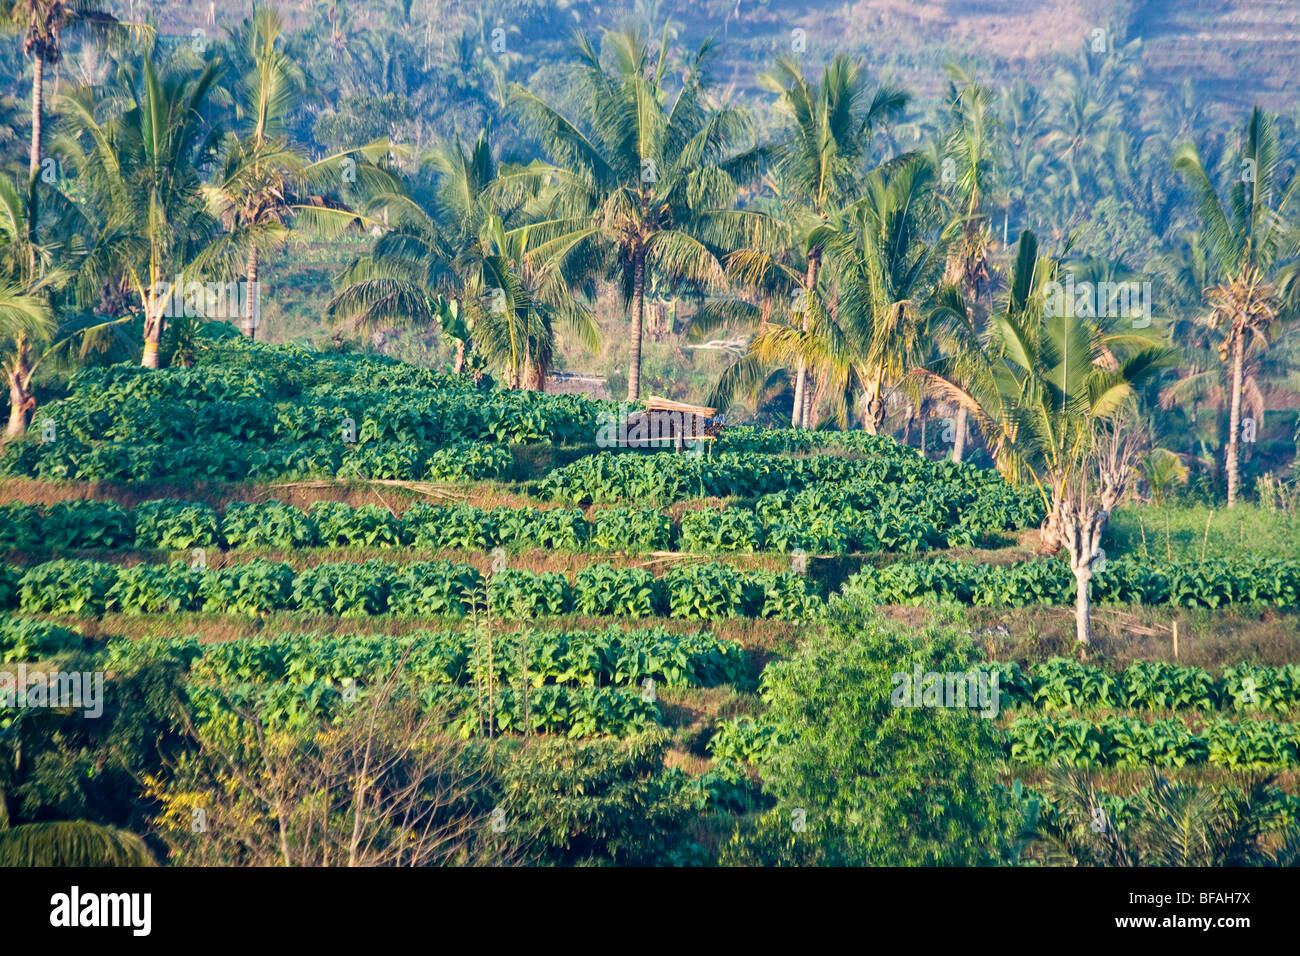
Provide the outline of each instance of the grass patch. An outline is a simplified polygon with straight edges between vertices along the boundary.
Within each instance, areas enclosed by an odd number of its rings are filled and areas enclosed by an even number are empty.
[[[1271,558],[1295,558],[1300,551],[1300,516],[1247,503],[1240,503],[1231,509],[1217,509],[1202,505],[1140,505],[1121,508],[1113,514],[1104,547],[1111,556],[1127,555],[1158,560],[1177,560],[1237,556],[1244,553]]]

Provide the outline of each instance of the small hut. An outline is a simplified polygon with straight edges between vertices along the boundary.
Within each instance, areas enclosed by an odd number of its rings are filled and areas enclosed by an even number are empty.
[[[718,416],[716,408],[690,405],[652,395],[647,401],[645,410],[630,413],[627,417],[624,444],[629,447],[647,448],[670,442],[677,451],[683,451],[687,442],[713,442],[725,426],[725,416]]]

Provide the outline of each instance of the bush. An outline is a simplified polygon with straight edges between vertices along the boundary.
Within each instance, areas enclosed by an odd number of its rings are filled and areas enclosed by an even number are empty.
[[[605,508],[593,511],[591,541],[594,548],[604,551],[625,551],[633,553],[660,550],[671,550],[674,545],[674,530],[671,518],[654,509]]]
[[[767,748],[763,765],[764,789],[778,800],[767,830],[739,830],[729,858],[744,858],[747,842],[779,862],[799,862],[811,856],[823,862],[856,865],[965,865],[1006,861],[1019,822],[998,773],[1003,744],[992,722],[964,709],[898,707],[892,705],[893,673],[911,674],[917,664],[925,671],[966,672],[975,656],[969,639],[945,628],[929,628],[920,639],[843,600],[836,603],[834,624],[813,636],[793,659],[769,666],[764,676],[764,695],[770,705],[765,718],[778,728],[797,728],[797,736],[779,735]]]
[[[112,549],[129,545],[135,539],[131,513],[114,502],[80,500],[55,503],[47,508],[41,526],[41,543],[51,548],[80,549]]]
[[[401,540],[401,520],[389,510],[375,505],[366,505],[353,508],[344,503],[319,501],[310,508],[309,515],[316,528],[317,541],[325,547],[349,546],[354,547],[393,547],[399,545]]]
[[[681,549],[688,551],[697,551],[709,553],[724,552],[752,553],[761,549],[763,542],[762,528],[757,517],[751,512],[733,508],[720,509],[703,509],[686,513],[681,520]]]
[[[179,563],[163,565],[141,565],[120,569],[109,597],[111,608],[127,614],[191,611],[199,607],[204,573]]]
[[[477,570],[470,565],[441,562],[413,562],[401,566],[394,575],[390,590],[389,607],[392,613],[404,615],[431,616],[463,616],[479,602],[477,596],[483,589],[483,579]]]
[[[517,569],[507,569],[494,574],[489,581],[487,590],[489,606],[493,613],[510,618],[528,618],[546,615],[557,615],[566,613],[572,608],[572,594],[565,576],[557,572],[548,572],[537,574]]]
[[[161,499],[143,502],[134,509],[135,529],[135,547],[145,549],[188,550],[194,548],[220,546],[220,520],[215,510],[204,504],[173,500]]]
[[[289,549],[314,546],[318,541],[315,523],[295,507],[274,501],[260,504],[235,502],[227,506],[222,525],[223,536],[232,548],[259,548]]]
[[[428,461],[427,470],[428,480],[443,482],[464,482],[505,478],[513,466],[514,458],[508,448],[500,445],[476,442],[469,442],[438,450]]]
[[[294,577],[292,601],[297,608],[305,612],[351,617],[364,617],[385,613],[388,608],[389,595],[394,575],[394,566],[383,562],[371,561],[362,564],[343,563],[318,565],[301,571]]]
[[[43,613],[81,615],[102,615],[106,609],[109,595],[117,579],[118,570],[115,566],[91,561],[75,560],[58,560],[39,565],[26,571],[19,582],[21,610],[26,613]]]
[[[592,565],[579,570],[574,583],[574,611],[587,616],[650,617],[664,612],[663,590],[658,580],[648,570],[635,568],[618,569],[607,565]]]
[[[243,564],[234,565],[206,573],[202,581],[201,592],[204,611],[210,613],[239,613],[252,615],[289,608],[292,603],[294,575],[290,565],[256,559]]]
[[[665,861],[696,801],[680,770],[666,770],[662,763],[669,736],[655,731],[623,740],[582,741],[540,740],[510,751],[501,762],[500,777],[504,818],[511,830],[532,837],[530,849],[534,862],[562,865],[588,864],[651,865]]]

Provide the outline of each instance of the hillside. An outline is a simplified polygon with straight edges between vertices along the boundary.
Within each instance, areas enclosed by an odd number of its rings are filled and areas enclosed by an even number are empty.
[[[858,0],[854,3],[735,0],[665,0],[654,5],[657,19],[670,15],[690,38],[715,34],[721,53],[720,73],[742,91],[754,93],[754,71],[777,53],[791,52],[792,30],[805,31],[807,59],[820,62],[834,52],[853,52],[923,97],[941,93],[944,81],[939,66],[950,58],[987,67],[995,84],[1009,84],[1019,77],[1048,79],[1057,60],[1074,54],[1096,29],[1117,29],[1142,42],[1145,81],[1165,94],[1189,79],[1201,94],[1238,109],[1257,100],[1273,109],[1285,106],[1283,94],[1300,82],[1300,64],[1292,54],[1300,36],[1300,7],[1288,0],[1044,0],[1030,4],[1016,0]],[[513,43],[536,44],[555,54],[576,26],[590,31],[620,23],[644,7],[622,0],[614,2],[506,3],[467,4],[456,0],[414,0],[409,25],[424,29],[430,46],[445,47],[449,23],[462,29],[529,24],[526,33],[512,31]],[[117,0],[118,11],[146,10],[166,32],[187,33],[196,28],[211,29],[206,2],[179,5],[158,0],[130,3]],[[324,14],[325,4],[310,6],[300,0],[270,0],[292,29]],[[378,13],[359,2],[340,23],[343,34],[379,27]],[[224,0],[214,6],[217,31],[247,14],[252,0]]]

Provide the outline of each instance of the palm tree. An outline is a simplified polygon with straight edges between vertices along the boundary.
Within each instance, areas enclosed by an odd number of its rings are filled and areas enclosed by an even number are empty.
[[[64,35],[79,30],[104,37],[126,28],[135,35],[146,35],[151,29],[138,24],[122,24],[102,4],[93,0],[8,0],[0,5],[0,22],[6,22],[24,32],[23,52],[32,58],[33,72],[31,121],[32,125],[29,175],[36,176],[40,169],[41,161],[43,117],[43,80],[45,65],[59,63]]]
[[[1028,230],[1021,232],[1008,288],[1000,308],[991,317],[988,329],[980,333],[967,313],[954,309],[943,314],[947,321],[939,333],[944,358],[914,372],[940,397],[965,406],[989,439],[990,452],[1000,473],[1011,483],[1037,482],[1049,508],[1052,501],[1051,478],[1067,475],[1076,459],[1083,420],[1108,418],[1133,396],[1134,389],[1168,361],[1171,351],[1158,345],[1150,334],[1126,328],[1124,318],[1076,314],[1073,302],[1054,307],[1048,300],[1060,266],[1039,253],[1036,236]]]
[[[354,262],[341,278],[342,289],[329,306],[329,314],[349,316],[363,328],[438,326],[457,341],[456,372],[460,372],[471,348],[487,363],[503,369],[510,387],[542,388],[552,360],[555,322],[566,324],[586,346],[595,348],[599,337],[593,318],[575,299],[558,271],[537,269],[530,260],[528,218],[537,200],[517,190],[506,191],[498,186],[499,170],[487,129],[467,151],[459,141],[451,148],[435,149],[426,159],[439,176],[431,209],[425,209],[406,193],[378,193],[370,201],[391,209],[390,230],[379,238],[371,252]]]
[[[1229,430],[1225,461],[1228,507],[1235,505],[1239,490],[1241,408],[1245,360],[1248,344],[1267,348],[1270,330],[1286,307],[1274,281],[1278,267],[1297,252],[1297,233],[1290,204],[1300,178],[1293,174],[1289,182],[1282,183],[1282,156],[1273,120],[1256,106],[1250,116],[1241,155],[1241,177],[1230,187],[1226,205],[1222,203],[1193,143],[1183,145],[1175,155],[1174,166],[1185,178],[1198,204],[1202,233],[1221,277],[1217,284],[1204,290],[1210,309],[1206,325],[1224,334],[1219,348],[1221,360],[1231,363]],[[1293,282],[1294,268],[1283,271],[1283,282]]]
[[[943,223],[931,187],[934,170],[923,157],[912,156],[893,169],[876,169],[865,178],[863,197],[840,210],[831,221],[812,230],[807,241],[827,255],[825,272],[833,295],[820,294],[805,301],[803,326],[765,324],[750,343],[750,362],[773,363],[801,355],[817,373],[826,394],[834,396],[838,419],[846,423],[851,409],[861,400],[863,427],[878,434],[885,421],[887,392],[901,385],[905,374],[927,353],[929,320],[936,311],[950,307],[948,300],[955,290],[941,284],[947,243],[941,235]],[[786,266],[787,281],[797,276]]]
[[[342,152],[313,161],[287,141],[285,124],[295,109],[305,84],[301,69],[276,45],[283,26],[279,14],[270,8],[260,7],[230,35],[249,69],[236,86],[242,96],[245,126],[242,134],[230,134],[223,145],[217,181],[203,187],[210,213],[226,225],[226,235],[210,244],[195,265],[201,271],[213,269],[223,277],[237,275],[242,267],[248,287],[242,324],[246,335],[253,336],[257,325],[260,259],[283,243],[295,228],[339,234],[362,218],[333,196],[314,194],[354,182],[362,190],[393,189],[394,179],[373,164],[388,156],[390,147],[386,141],[374,142],[358,150]]]
[[[1279,827],[1277,789],[1271,777],[1246,776],[1243,788],[1172,782],[1152,770],[1149,785],[1127,800],[1129,821],[1118,827],[1109,809],[1112,800],[1098,792],[1093,774],[1087,770],[1058,766],[1051,769],[1042,787],[1047,804],[1036,806],[1026,828],[1026,845],[1030,857],[1054,865],[1097,866],[1205,866],[1294,865],[1300,855],[1300,834],[1294,824],[1284,825],[1273,846],[1265,842],[1265,834]]]
[[[995,185],[994,174],[999,158],[998,123],[993,108],[993,94],[954,64],[948,64],[947,69],[951,78],[948,106],[952,125],[943,147],[943,162],[952,173],[950,189],[954,218],[952,226],[958,237],[950,252],[944,280],[960,289],[980,324],[984,313],[979,299],[990,285],[989,256],[993,235],[985,207]],[[964,455],[968,417],[964,408],[958,406],[952,461],[961,462]]]
[[[571,284],[602,275],[616,279],[622,302],[631,310],[628,400],[635,400],[641,391],[641,358],[646,289],[655,275],[663,288],[682,282],[704,288],[722,284],[721,252],[744,245],[762,218],[731,209],[737,197],[736,183],[753,175],[763,153],[740,145],[748,137],[749,121],[739,110],[712,106],[707,87],[711,42],[704,43],[688,64],[680,85],[670,92],[668,26],[656,56],[642,35],[632,30],[605,33],[602,49],[613,65],[608,70],[586,37],[577,37],[576,89],[584,106],[582,122],[572,120],[521,86],[511,87],[510,106],[520,115],[550,160],[502,172],[502,187],[550,184],[553,197],[545,218],[526,227],[532,235],[529,256],[547,270],[555,269]]]
[[[0,867],[91,867],[114,866],[152,866],[157,864],[141,837],[127,831],[80,820],[33,823],[11,825],[3,791],[0,791]]]
[[[1042,177],[1044,168],[1050,160],[1041,147],[1049,134],[1046,124],[1049,106],[1045,97],[1035,88],[1018,79],[1010,89],[1003,88],[1000,97],[1000,124],[1005,132],[1009,164],[1009,173],[1006,178],[1007,197],[1010,207],[1004,220],[1004,241],[1006,237],[1007,219],[1014,217],[1021,222],[1028,211],[1029,197]]]
[[[807,333],[820,303],[818,283],[825,249],[813,239],[832,214],[859,195],[866,161],[870,154],[873,131],[906,108],[908,95],[891,87],[869,88],[862,66],[841,54],[825,67],[819,84],[807,82],[797,61],[784,57],[778,59],[773,70],[760,76],[760,83],[779,96],[778,105],[788,125],[771,148],[772,158],[784,192],[779,214],[782,221],[793,227],[806,263],[798,319],[801,332]],[[808,427],[814,405],[807,379],[806,358],[797,357],[792,425]],[[746,268],[753,274],[753,261]]]
[[[997,468],[1011,483],[1033,482],[1041,493],[1047,517],[1043,527],[1044,546],[1052,553],[1068,548],[1077,585],[1076,632],[1081,645],[1090,642],[1090,581],[1111,510],[1122,496],[1137,452],[1132,430],[1126,427],[1139,388],[1153,378],[1175,355],[1145,331],[1134,331],[1124,316],[1090,316],[1060,295],[1057,263],[1039,256],[1036,237],[1026,230],[1021,236],[1006,301],[982,334],[959,302],[942,313],[946,323],[939,333],[945,357],[930,368],[917,368],[914,373],[936,395],[968,409],[986,437]]]
[[[198,170],[213,158],[220,135],[204,121],[202,110],[220,69],[212,62],[195,77],[159,77],[151,56],[144,57],[141,74],[126,70],[120,96],[130,105],[124,110],[115,107],[119,97],[97,99],[94,91],[86,87],[64,98],[63,103],[73,134],[65,138],[70,160],[87,181],[100,229],[82,279],[110,283],[124,282],[139,302],[144,314],[143,366],[157,369],[169,298],[167,281],[175,275],[195,274],[196,261],[214,237],[217,222],[206,210]]]
[[[4,368],[9,387],[10,415],[3,440],[7,442],[21,435],[27,427],[27,417],[36,404],[31,394],[31,381],[35,370],[33,352],[52,339],[57,326],[47,289],[39,273],[41,268],[48,265],[48,254],[38,247],[32,213],[36,179],[31,178],[27,197],[21,195],[9,178],[0,176],[0,344],[3,348]]]

